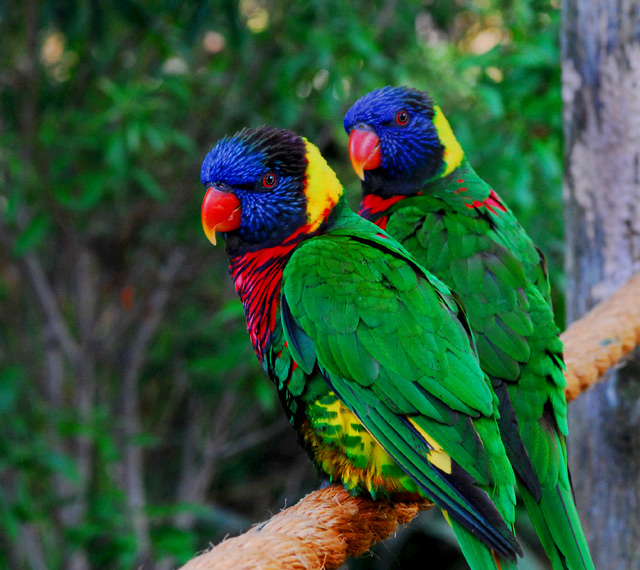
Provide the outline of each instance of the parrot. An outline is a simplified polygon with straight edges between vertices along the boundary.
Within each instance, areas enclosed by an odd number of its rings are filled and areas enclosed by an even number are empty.
[[[362,195],[358,213],[395,237],[426,269],[449,286],[464,309],[474,335],[480,362],[499,400],[499,427],[523,502],[554,570],[594,569],[574,500],[568,469],[566,438],[568,431],[562,344],[554,321],[546,263],[543,253],[538,249],[500,196],[473,170],[442,111],[425,91],[407,87],[386,86],[368,93],[354,103],[344,117],[351,163],[361,181]]]
[[[276,388],[281,402],[301,444],[321,475],[355,494],[367,494],[373,498],[428,498],[439,507],[452,527],[471,570],[513,570],[522,551],[514,532],[516,482],[497,425],[498,400],[480,367],[466,317],[446,286],[423,269],[397,241],[349,208],[340,182],[315,145],[289,130],[266,126],[244,129],[220,140],[204,158],[200,178],[206,190],[200,212],[205,235],[215,245],[219,233],[225,241],[230,273],[245,312],[248,334],[258,360]]]

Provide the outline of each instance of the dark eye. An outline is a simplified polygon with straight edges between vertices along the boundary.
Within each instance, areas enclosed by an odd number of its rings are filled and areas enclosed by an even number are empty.
[[[402,126],[406,125],[409,121],[410,117],[407,111],[405,110],[400,110],[396,115],[396,120],[397,124]]]
[[[277,177],[275,173],[270,171],[263,176],[262,183],[265,188],[270,189],[276,186],[276,185],[278,181]]]

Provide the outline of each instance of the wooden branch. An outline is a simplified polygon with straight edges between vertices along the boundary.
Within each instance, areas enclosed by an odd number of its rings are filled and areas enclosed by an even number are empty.
[[[374,501],[365,497],[352,497],[338,484],[310,493],[294,506],[282,511],[266,522],[254,527],[245,534],[224,541],[211,550],[196,557],[183,566],[181,570],[259,569],[264,570],[327,570],[336,569],[343,564],[346,558],[363,554],[375,543],[385,539],[401,525],[409,522],[421,511],[433,505],[427,501],[420,503],[391,502],[384,500]],[[640,343],[640,274],[610,298],[599,305],[581,319],[572,324],[562,336],[567,367],[567,399],[571,400],[601,378],[606,371],[617,363]]]
[[[32,282],[36,297],[39,301],[46,316],[48,326],[49,326],[54,338],[58,341],[66,356],[72,363],[76,363],[78,358],[79,350],[78,344],[71,334],[62,315],[54,293],[46,278],[45,273],[37,257],[33,253],[29,253],[22,259],[28,275]]]
[[[140,566],[149,555],[151,542],[149,524],[145,511],[146,505],[146,495],[145,491],[143,450],[133,439],[141,432],[141,423],[139,409],[139,400],[138,379],[148,355],[147,348],[159,326],[170,298],[170,293],[185,259],[185,253],[180,249],[176,248],[169,253],[159,276],[157,287],[149,299],[146,316],[140,325],[123,358],[122,381],[123,418],[126,418],[123,432],[125,443],[123,469],[124,486],[132,516],[134,533],[136,537]]]
[[[190,403],[190,415],[193,419],[187,437],[193,441],[185,443],[185,451],[177,496],[178,501],[194,503],[203,502],[208,488],[215,475],[218,451],[226,440],[231,417],[236,401],[236,393],[231,389],[227,389],[222,395],[217,407],[213,413],[205,408],[199,400]],[[194,514],[184,512],[177,515],[177,525],[181,528],[188,528],[194,520]],[[199,423],[200,417],[207,420],[204,427],[205,437],[198,437]],[[195,446],[199,441],[204,441],[203,449],[197,455]]]

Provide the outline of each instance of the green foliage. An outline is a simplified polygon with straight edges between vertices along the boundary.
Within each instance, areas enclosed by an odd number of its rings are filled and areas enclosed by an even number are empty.
[[[240,128],[268,123],[294,129],[318,144],[356,203],[360,186],[348,162],[342,116],[357,97],[381,85],[405,83],[430,90],[448,115],[474,166],[508,202],[549,258],[557,306],[561,307],[561,131],[558,53],[559,11],[553,0],[488,0],[381,2],[218,0],[192,2],[121,0],[97,3],[29,0],[0,8],[0,290],[0,568],[129,568],[153,563],[160,568],[171,568],[208,544],[261,519],[319,484],[284,420],[274,392],[252,354],[241,309],[228,278],[223,248],[209,246],[199,224],[201,160],[217,139]]]

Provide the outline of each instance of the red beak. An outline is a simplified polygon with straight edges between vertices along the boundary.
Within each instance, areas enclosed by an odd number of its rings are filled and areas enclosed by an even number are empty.
[[[223,192],[211,186],[207,191],[204,198],[202,206],[201,215],[204,232],[208,239],[216,246],[216,231],[226,232],[239,228],[241,224],[241,204],[236,196],[228,192]]]
[[[354,170],[361,180],[364,180],[364,171],[374,169],[379,167],[381,163],[381,158],[378,137],[374,131],[355,128],[351,131],[349,138],[349,153],[352,165]]]

